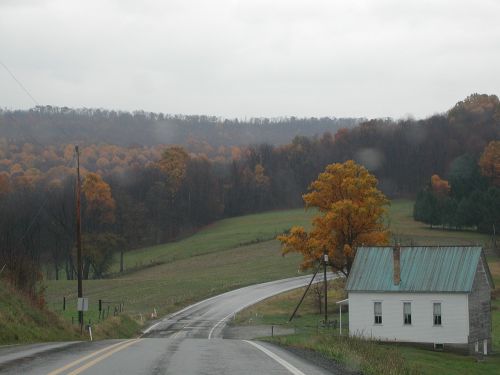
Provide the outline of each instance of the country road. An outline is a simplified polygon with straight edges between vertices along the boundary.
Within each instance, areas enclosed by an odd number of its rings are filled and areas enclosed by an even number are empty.
[[[331,372],[317,366],[285,350],[266,343],[245,340],[223,339],[223,331],[227,321],[238,311],[261,300],[280,293],[306,285],[310,279],[309,275],[250,286],[219,295],[190,306],[157,322],[145,330],[141,337],[128,340],[107,340],[96,342],[82,342],[63,344],[41,344],[0,348],[0,374],[45,374],[49,375],[70,374],[187,374],[279,374],[308,375],[331,374]],[[332,273],[329,278],[335,277]]]

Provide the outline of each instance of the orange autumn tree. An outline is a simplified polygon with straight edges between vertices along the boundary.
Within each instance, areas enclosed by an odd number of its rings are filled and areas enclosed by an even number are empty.
[[[90,217],[95,219],[102,224],[111,224],[115,222],[115,212],[116,204],[111,192],[110,186],[103,180],[101,176],[95,173],[89,173],[84,177],[82,189],[87,205],[86,213]]]
[[[431,184],[433,192],[434,192],[438,195],[443,196],[448,195],[449,191],[450,192],[451,188],[448,181],[441,179],[440,176],[435,174],[431,176]]]
[[[481,174],[489,178],[495,186],[500,187],[500,141],[491,141],[486,147],[479,161],[479,165],[481,170]]]
[[[301,269],[311,268],[321,257],[325,248],[328,252],[329,258],[329,265],[335,270],[348,275],[352,265],[356,249],[359,245],[382,245],[388,243],[389,235],[384,219],[389,202],[382,192],[377,189],[377,180],[367,169],[351,160],[346,162],[328,165],[325,170],[309,187],[310,192],[303,196],[307,208],[314,207],[318,209],[319,215],[313,219],[312,230],[307,233],[303,227],[293,227],[289,233],[278,237],[282,244],[282,251],[283,255],[293,252],[301,253],[303,257]]]
[[[158,163],[159,169],[168,176],[170,184],[170,191],[172,195],[176,193],[180,188],[182,183],[186,177],[187,167],[189,160],[189,156],[187,152],[181,147],[177,146],[172,146],[163,151],[161,158]]]
[[[83,238],[84,252],[83,279],[89,279],[91,268],[93,271],[93,277],[97,278],[101,278],[111,265],[114,253],[123,243],[122,239],[118,236],[108,231],[109,225],[115,223],[115,215],[116,203],[112,195],[111,189],[108,183],[106,183],[100,175],[95,173],[87,173],[83,181],[82,190],[86,204],[85,217],[84,221],[85,225]]]

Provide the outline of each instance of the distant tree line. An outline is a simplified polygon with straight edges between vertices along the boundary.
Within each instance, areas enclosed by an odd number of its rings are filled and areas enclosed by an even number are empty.
[[[282,117],[278,118],[252,118],[248,120],[224,119],[215,116],[181,115],[172,115],[139,111],[132,112],[97,109],[73,109],[65,107],[40,106],[29,110],[0,110],[0,136],[8,139],[10,143],[22,144],[31,143],[46,146],[57,146],[78,143],[82,145],[105,144],[128,147],[133,146],[152,146],[160,144],[182,144],[189,152],[204,153],[209,157],[214,157],[232,146],[241,146],[250,144],[267,143],[276,145],[289,143],[295,136],[312,136],[326,132],[334,133],[341,128],[352,128],[364,119],[327,117],[315,118]]]
[[[50,265],[54,277],[74,278],[74,210],[75,204],[74,145],[65,141],[80,139],[83,177],[83,211],[85,259],[84,274],[88,278],[105,276],[115,255],[135,248],[174,240],[220,218],[274,209],[302,207],[302,195],[328,164],[352,159],[363,165],[378,178],[380,188],[390,197],[415,196],[434,174],[450,180],[450,196],[468,197],[477,189],[486,197],[499,171],[493,170],[490,175],[466,169],[477,163],[489,142],[500,139],[500,105],[497,97],[475,94],[459,103],[448,112],[422,120],[374,120],[309,137],[296,135],[290,143],[279,145],[264,143],[230,147],[218,138],[238,124],[220,126],[216,120],[199,120],[196,125],[212,136],[204,138],[211,149],[194,151],[189,145],[149,144],[153,133],[144,129],[145,123],[134,119],[144,116],[152,125],[161,115],[111,113],[98,110],[80,111],[44,108],[31,111],[3,112],[0,119],[0,267],[7,265],[4,274],[24,288],[32,290],[41,276],[41,264]],[[259,133],[262,128],[279,128],[281,133],[293,133],[293,123],[260,120],[240,126],[250,132]],[[468,173],[480,173],[474,188],[460,187],[456,180],[470,181]],[[12,128],[37,128],[37,139],[29,139],[29,132],[12,130]],[[179,117],[183,123],[188,134],[193,121],[191,117]],[[146,144],[128,145],[130,134],[138,135],[135,140]],[[78,126],[85,115],[93,125]],[[47,139],[38,138],[45,127],[48,131]],[[118,144],[109,144],[114,133]],[[305,128],[315,123],[304,121]],[[498,197],[492,196],[493,201],[498,205]],[[124,138],[119,126],[128,134]],[[32,275],[27,283],[25,274]],[[149,140],[141,138],[143,132]],[[77,134],[70,137],[68,131]]]

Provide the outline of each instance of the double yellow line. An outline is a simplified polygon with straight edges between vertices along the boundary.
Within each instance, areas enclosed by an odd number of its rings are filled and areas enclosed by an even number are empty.
[[[143,340],[144,339],[131,339],[111,345],[105,348],[99,350],[79,359],[51,372],[46,375],[58,375],[92,358],[94,359],[68,373],[67,375],[77,375],[114,354],[130,346]],[[99,356],[96,358],[93,357]]]

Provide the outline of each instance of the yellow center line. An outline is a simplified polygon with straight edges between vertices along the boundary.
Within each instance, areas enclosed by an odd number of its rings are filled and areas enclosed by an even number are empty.
[[[60,374],[66,370],[70,369],[70,368],[75,366],[82,362],[102,353],[113,348],[117,346],[123,345],[131,341],[132,340],[126,340],[106,347],[90,354],[77,360],[66,365],[65,366],[53,371],[46,375],[56,375]]]
[[[109,357],[117,352],[122,350],[130,346],[143,340],[144,339],[136,339],[131,342],[127,342],[127,343],[112,350],[107,352],[101,356],[89,362],[81,367],[76,369],[68,374],[69,375],[77,375],[105,359]]]

